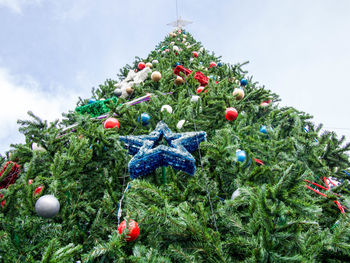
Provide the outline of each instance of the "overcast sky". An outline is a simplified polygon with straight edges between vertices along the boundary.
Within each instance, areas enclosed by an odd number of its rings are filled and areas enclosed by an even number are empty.
[[[175,0],[122,1],[110,0],[0,0],[0,89],[1,93],[0,116],[0,153],[7,151],[10,144],[24,142],[23,136],[18,133],[17,119],[28,119],[26,112],[30,110],[43,119],[53,120],[61,117],[61,113],[75,108],[78,97],[89,98],[92,86],[96,87],[108,78],[117,79],[116,75],[125,64],[134,62],[134,56],[145,57],[172,30],[166,24],[176,19]],[[178,0],[179,15],[195,22],[187,27],[188,31],[209,50],[221,55],[224,62],[233,64],[249,60],[250,64],[246,68],[255,80],[281,96],[283,105],[288,105],[312,114],[316,123],[322,122],[328,129],[350,138],[349,108],[350,86],[349,82],[350,58],[350,0],[311,0],[271,1],[254,0],[240,1]]]

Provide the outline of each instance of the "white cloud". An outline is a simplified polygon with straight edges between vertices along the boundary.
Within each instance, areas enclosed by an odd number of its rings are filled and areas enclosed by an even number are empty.
[[[0,123],[1,127],[0,132],[0,154],[8,150],[11,143],[20,143],[24,141],[24,137],[19,134],[17,122],[18,119],[29,119],[27,113],[30,109],[36,115],[44,120],[53,121],[60,118],[62,112],[67,111],[74,108],[77,95],[75,94],[67,94],[62,87],[57,87],[55,94],[42,91],[38,82],[30,76],[19,76],[11,74],[6,68],[0,68],[0,88],[2,100],[0,107]]]
[[[4,6],[10,9],[14,12],[20,14],[21,14],[24,7],[25,6],[29,5],[38,4],[42,1],[40,0],[0,0],[0,6]]]

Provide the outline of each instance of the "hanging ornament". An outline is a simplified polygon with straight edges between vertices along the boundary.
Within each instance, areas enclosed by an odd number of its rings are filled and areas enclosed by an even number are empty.
[[[264,163],[262,160],[255,158],[254,157],[254,161],[260,166],[265,164]]]
[[[138,237],[140,233],[140,229],[137,222],[131,219],[130,218],[128,229],[126,235],[128,236],[124,239],[128,242],[134,241]],[[126,229],[126,221],[124,220],[119,224],[118,229],[119,234],[122,234]]]
[[[41,186],[37,187],[34,191],[34,196],[36,196],[41,193],[44,187],[45,186]]]
[[[119,140],[123,141],[130,154],[135,156],[130,161],[128,166],[129,168],[130,177],[134,179],[147,174],[159,167],[171,166],[175,169],[183,171],[191,175],[195,174],[195,160],[190,153],[197,149],[200,143],[206,139],[206,133],[202,131],[198,132],[173,133],[164,122],[160,121],[153,132],[148,135],[130,136],[121,136]],[[169,146],[159,144],[163,137]]]
[[[113,93],[114,93],[115,96],[120,97],[122,94],[122,90],[120,88],[116,88],[118,89],[115,89]]]
[[[194,51],[193,52],[192,51],[193,57],[197,58],[198,56],[198,52]]]
[[[142,113],[141,116],[141,121],[142,125],[148,125],[149,123],[150,118],[151,118],[149,114],[147,113]]]
[[[209,68],[216,68],[217,66],[218,65],[214,62],[210,62]]]
[[[180,120],[177,124],[176,126],[178,130],[179,128],[179,130],[182,129],[183,126],[186,121],[184,120]]]
[[[17,163],[10,161],[8,161],[3,167],[0,172],[0,189],[7,189],[10,185],[14,184],[18,177],[20,172],[20,167]]]
[[[36,201],[35,208],[36,211],[39,216],[47,218],[51,218],[55,216],[59,213],[60,208],[60,204],[57,198],[52,195],[45,195],[41,197]]]
[[[196,95],[192,95],[191,100],[191,102],[198,102],[198,101],[200,98],[200,96]]]
[[[196,93],[198,94],[202,92],[204,90],[203,94],[204,93],[205,93],[208,91],[203,89],[205,89],[205,87],[201,86],[197,88]]]
[[[156,82],[158,82],[161,78],[161,73],[158,71],[154,71],[151,75],[151,79]]]
[[[126,88],[126,91],[128,95],[131,95],[133,93],[134,89],[133,90],[132,86],[130,86]]]
[[[96,102],[96,99],[95,98],[91,98],[88,100],[88,104],[91,104]]]
[[[33,179],[29,179],[28,181],[28,185],[31,185],[33,183]]]
[[[233,96],[234,96],[236,100],[241,100],[243,99],[245,94],[244,95],[244,90],[239,88],[235,88],[233,92]]]
[[[241,194],[240,189],[241,188],[237,188],[233,193],[231,197],[231,200],[233,200]]]
[[[145,68],[146,66],[144,62],[140,62],[139,64],[138,62],[138,69],[141,70]]]
[[[173,48],[174,51],[179,52],[180,50],[180,48],[178,46],[174,45]]]
[[[179,86],[180,85],[183,83],[183,78],[179,76],[178,75],[174,81],[175,84]]]
[[[152,64],[158,64],[160,62],[158,60],[154,59],[153,61],[152,59]]]
[[[245,162],[246,158],[246,152],[242,150],[237,150],[236,153],[237,161],[241,162]]]
[[[230,121],[232,121],[236,119],[238,115],[238,113],[236,109],[232,107],[226,109],[226,113],[225,118]]]
[[[173,41],[169,43],[171,44],[169,45],[175,45],[175,42]]]
[[[260,105],[260,106],[265,107],[269,106],[269,104],[270,104],[272,100],[265,100],[267,101],[263,101]]]
[[[243,86],[243,87],[247,85],[248,84],[247,79],[243,78],[242,78],[240,82],[241,86]]]
[[[267,127],[264,125],[262,125],[260,129],[260,132],[264,134],[267,134]]]
[[[43,147],[34,142],[32,145],[32,150],[35,151],[42,152],[46,151]]]
[[[220,62],[216,65],[219,67],[223,66],[222,65],[222,63]]]
[[[165,109],[168,113],[172,114],[173,110],[171,106],[169,105],[163,105],[161,108],[161,111],[162,113]]]
[[[152,63],[148,62],[144,65],[147,67],[152,68],[153,67]]]
[[[111,117],[107,119],[104,123],[104,128],[106,129],[113,128],[117,127],[118,128],[120,127],[120,123],[119,122],[116,118]]]

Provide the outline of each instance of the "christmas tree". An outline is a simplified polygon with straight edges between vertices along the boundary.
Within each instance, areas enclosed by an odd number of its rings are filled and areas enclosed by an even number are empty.
[[[1,159],[0,190],[0,262],[350,262],[350,233],[348,211],[350,204],[348,184],[350,162],[347,155],[350,145],[332,132],[319,133],[322,126],[313,124],[312,116],[290,107],[278,107],[279,97],[253,80],[243,68],[244,64],[227,64],[208,51],[187,32],[179,28],[172,32],[144,59],[136,57],[134,62],[120,70],[119,81],[109,79],[92,92],[92,99],[79,99],[76,110],[63,114],[64,120],[48,123],[30,112],[31,120],[19,121],[21,131],[25,136],[25,144],[12,145],[13,150]]]

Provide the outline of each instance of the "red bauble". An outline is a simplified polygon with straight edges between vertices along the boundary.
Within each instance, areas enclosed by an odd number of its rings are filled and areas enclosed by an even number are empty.
[[[260,159],[254,158],[254,161],[259,165],[264,165],[264,164]]]
[[[203,89],[205,94],[207,91],[208,90],[204,90],[206,88],[202,86],[201,86],[197,88],[196,92],[197,94],[202,92],[203,91]]]
[[[217,66],[218,65],[214,62],[210,62],[209,68],[213,68],[211,67],[216,68]]]
[[[115,118],[111,117],[112,118],[108,118],[105,122],[104,124],[104,128],[115,128],[115,127],[119,128],[120,126],[120,125],[119,121]]]
[[[225,118],[230,121],[232,121],[236,119],[238,115],[238,113],[236,109],[232,107],[226,109],[226,113]]]
[[[41,193],[44,187],[45,186],[40,186],[36,188],[34,192],[34,195],[37,195]]]
[[[134,241],[139,235],[140,231],[140,229],[137,222],[131,219],[129,221],[129,226],[127,232],[127,236],[125,240],[128,242]],[[119,234],[123,234],[122,233],[126,228],[126,221],[124,220],[119,224],[118,229]]]
[[[28,182],[29,186],[30,185],[33,183],[33,179],[29,179]]]
[[[192,52],[194,57],[197,58],[198,57],[198,53],[195,51]]]
[[[138,65],[138,69],[141,70],[145,68],[146,66],[144,62],[140,62]]]

